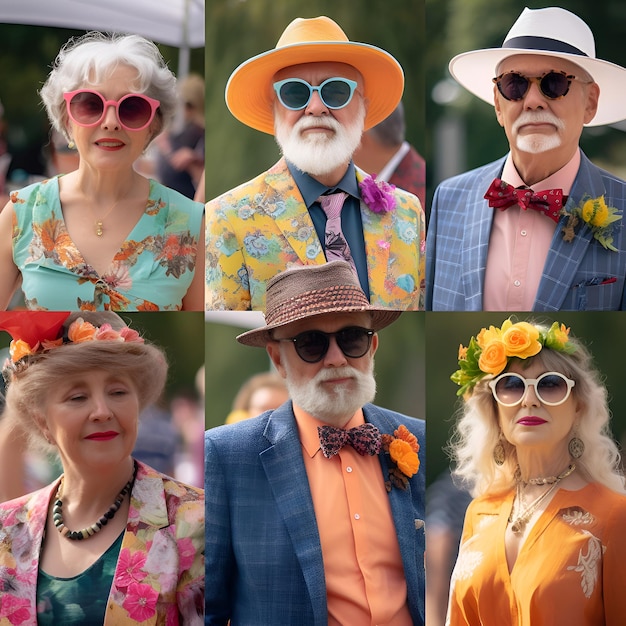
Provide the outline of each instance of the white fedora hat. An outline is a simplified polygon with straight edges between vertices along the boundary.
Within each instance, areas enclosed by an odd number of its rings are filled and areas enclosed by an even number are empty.
[[[613,63],[596,58],[594,37],[588,25],[576,15],[562,8],[552,7],[540,9],[525,8],[506,36],[501,48],[481,49],[459,54],[449,62],[450,74],[466,89],[488,103],[494,104],[493,84],[492,79],[500,62],[511,56],[521,54],[534,54],[565,59],[578,65],[588,72],[601,89],[596,116],[586,125],[597,126],[614,123],[626,119],[626,105],[623,100],[626,89],[626,69]]]

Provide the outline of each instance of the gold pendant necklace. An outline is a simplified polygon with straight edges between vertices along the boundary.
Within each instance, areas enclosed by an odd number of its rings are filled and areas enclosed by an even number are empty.
[[[95,218],[94,228],[95,236],[102,237],[104,233],[104,228],[103,221],[110,215],[113,210],[124,198],[121,198],[115,202],[101,218]],[[93,216],[93,210],[90,205],[90,209]]]

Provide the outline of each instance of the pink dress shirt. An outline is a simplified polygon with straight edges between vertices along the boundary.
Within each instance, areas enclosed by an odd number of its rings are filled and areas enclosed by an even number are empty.
[[[494,311],[528,311],[532,310],[545,263],[557,225],[549,218],[535,210],[522,210],[518,205],[502,211],[495,208],[489,243],[485,276],[483,309]],[[577,149],[571,160],[561,169],[531,187],[535,191],[546,189],[561,188],[564,196],[569,195],[580,165],[580,151]],[[501,179],[515,187],[526,185],[518,173],[509,152],[504,166]]]

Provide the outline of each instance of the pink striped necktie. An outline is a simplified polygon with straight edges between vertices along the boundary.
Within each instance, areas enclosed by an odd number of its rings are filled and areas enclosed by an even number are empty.
[[[349,197],[347,193],[339,191],[331,194],[319,196],[318,201],[327,217],[325,232],[325,249],[327,261],[336,260],[344,260],[349,262],[356,274],[356,267],[347,241],[342,230],[341,221],[341,211],[346,198]]]

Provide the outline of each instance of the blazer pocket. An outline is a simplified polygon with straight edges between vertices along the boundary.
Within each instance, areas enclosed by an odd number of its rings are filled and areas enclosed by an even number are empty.
[[[618,279],[606,278],[596,284],[591,284],[587,281],[574,286],[571,291],[571,299],[570,303],[564,303],[563,310],[569,310],[600,311],[603,310],[619,310],[621,305],[624,283],[622,279]]]

